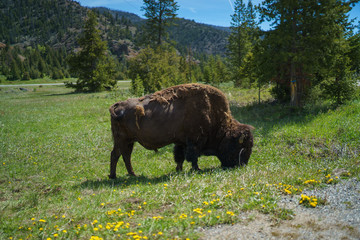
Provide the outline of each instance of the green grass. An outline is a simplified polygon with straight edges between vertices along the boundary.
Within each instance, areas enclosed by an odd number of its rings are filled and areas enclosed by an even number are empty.
[[[280,197],[287,194],[301,194],[301,189],[325,186],[330,178],[335,179],[328,184],[336,184],[337,180],[331,175],[334,169],[343,168],[345,173],[342,177],[359,177],[360,163],[360,101],[355,101],[335,109],[324,107],[310,107],[300,111],[286,106],[263,103],[249,103],[257,100],[257,89],[252,92],[227,87],[223,89],[231,101],[233,114],[239,121],[256,126],[253,152],[248,167],[225,170],[219,169],[220,163],[215,157],[201,157],[199,161],[201,172],[192,172],[190,164],[186,162],[184,172],[176,173],[171,146],[160,149],[158,153],[146,150],[138,144],[134,148],[132,163],[137,177],[127,176],[123,161],[119,161],[116,181],[108,179],[112,143],[108,107],[117,100],[131,97],[130,92],[121,88],[117,91],[92,94],[75,94],[62,86],[30,87],[26,93],[16,89],[3,88],[0,92],[0,155],[0,239],[87,239],[99,237],[106,239],[138,239],[144,237],[151,239],[195,239],[201,236],[199,227],[236,223],[244,221],[239,215],[246,210],[271,215],[276,221],[292,218],[292,210],[280,208],[277,204]],[[264,101],[271,97],[264,90]]]
[[[11,85],[18,84],[33,84],[50,83],[62,83],[65,81],[76,81],[76,79],[75,78],[71,78],[61,79],[54,80],[48,77],[41,78],[37,79],[25,80],[6,80],[5,76],[4,78],[4,75],[2,79],[0,75],[0,83],[3,84],[7,84]]]

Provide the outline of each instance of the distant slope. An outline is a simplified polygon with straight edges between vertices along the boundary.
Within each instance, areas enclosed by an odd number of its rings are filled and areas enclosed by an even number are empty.
[[[82,28],[84,19],[88,8],[81,6],[78,2],[70,0],[0,0],[0,42],[23,47],[28,46],[43,45],[45,44],[55,48],[65,47],[67,51],[71,51],[77,47],[77,39]],[[107,9],[103,7],[93,8],[99,15],[100,28],[103,33],[103,38],[108,41],[109,46],[112,53],[117,56],[130,55],[140,49],[137,45],[138,40],[136,34],[139,27],[145,20],[135,14],[121,11]],[[170,38],[177,43],[177,47],[180,52],[184,52],[190,47],[192,52],[210,54],[217,54],[224,55],[226,46],[227,38],[229,34],[228,29],[198,23],[184,19],[178,19],[175,26],[170,27]]]
[[[0,3],[0,41],[5,43],[22,45],[45,44],[45,43],[54,47],[59,44],[74,48],[75,39],[83,24],[83,19],[86,13],[86,9],[82,7],[75,1],[63,0],[24,0],[20,1],[16,0],[1,0]]]
[[[178,49],[186,48],[190,47],[193,52],[209,54],[217,54],[224,55],[226,50],[227,40],[229,32],[221,29],[214,26],[204,24],[200,24],[190,20],[183,19],[179,19],[175,21],[176,25],[170,28],[170,38],[178,43]]]

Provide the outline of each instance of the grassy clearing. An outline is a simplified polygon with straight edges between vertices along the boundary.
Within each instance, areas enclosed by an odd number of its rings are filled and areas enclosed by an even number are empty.
[[[277,206],[278,199],[285,194],[301,194],[301,189],[319,187],[329,184],[336,184],[337,180],[332,174],[334,169],[343,168],[342,177],[359,177],[360,163],[360,101],[356,101],[335,109],[324,107],[308,107],[306,111],[297,111],[282,105],[260,104],[243,104],[257,99],[257,91],[249,92],[228,87],[223,89],[231,101],[233,115],[242,122],[255,126],[255,145],[248,167],[226,170],[219,169],[219,161],[214,157],[201,157],[199,165],[204,171],[195,173],[190,171],[190,164],[186,162],[184,172],[176,173],[171,146],[160,149],[158,153],[146,150],[137,143],[133,153],[133,167],[139,177],[128,177],[121,159],[118,164],[118,180],[108,180],[110,152],[112,145],[108,107],[117,100],[130,97],[129,92],[121,88],[117,91],[92,94],[74,94],[62,86],[45,86],[41,88],[30,88],[28,92],[5,88],[0,91],[0,119],[1,153],[0,172],[0,239],[100,239],[195,239],[199,237],[198,228],[220,224],[231,224],[243,221],[240,215],[245,211],[256,211],[273,216],[274,220],[291,219],[292,212]],[[263,101],[270,97],[265,91]]]

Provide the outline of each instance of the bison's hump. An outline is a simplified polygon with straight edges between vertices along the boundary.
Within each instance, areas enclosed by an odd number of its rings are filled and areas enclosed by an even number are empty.
[[[167,104],[172,101],[176,99],[183,98],[188,98],[196,96],[198,96],[200,101],[204,95],[210,96],[208,95],[213,95],[219,97],[219,98],[225,100],[223,101],[226,105],[227,108],[228,106],[227,101],[225,95],[218,89],[214,87],[208,85],[195,83],[191,83],[189,84],[184,84],[175,86],[162,90],[158,91],[148,97],[152,98],[151,99],[151,101],[156,101],[163,104]]]

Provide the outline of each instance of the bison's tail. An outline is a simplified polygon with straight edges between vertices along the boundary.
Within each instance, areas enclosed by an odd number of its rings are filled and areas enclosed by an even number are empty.
[[[118,109],[118,103],[117,103],[113,105],[109,108],[109,109],[111,116],[112,119],[117,120],[121,120],[123,118],[124,114],[124,110],[122,109],[123,110]]]

